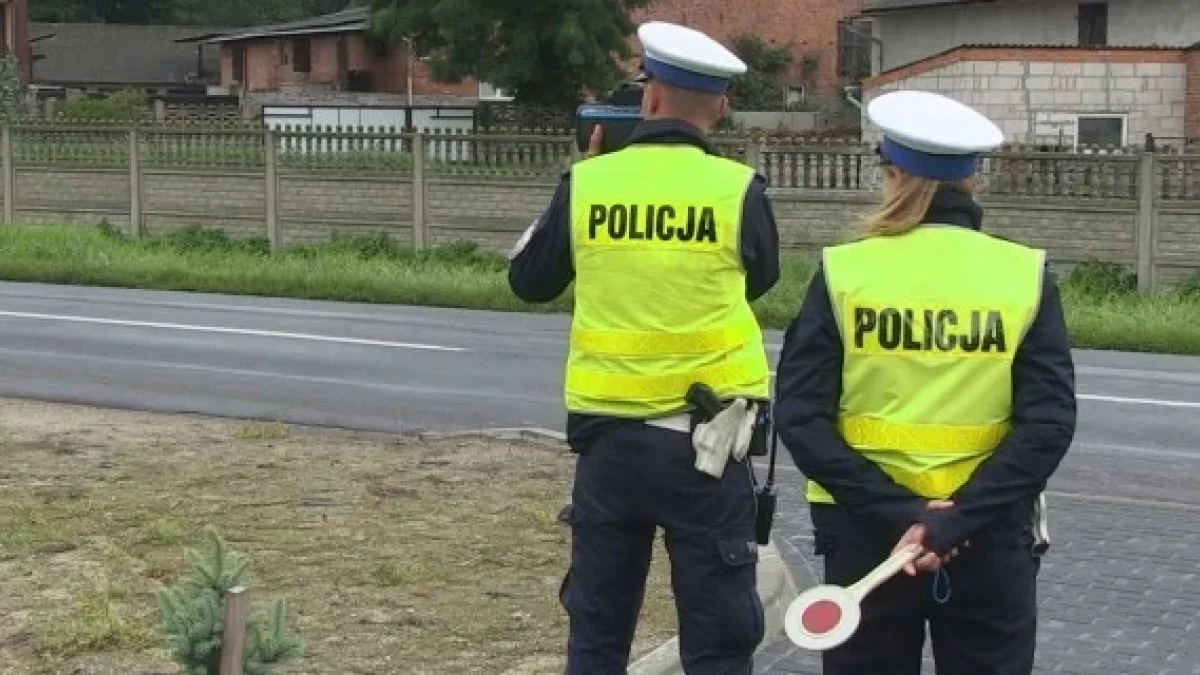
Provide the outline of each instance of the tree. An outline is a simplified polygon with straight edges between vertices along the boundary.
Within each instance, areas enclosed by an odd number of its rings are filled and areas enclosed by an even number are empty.
[[[21,83],[18,60],[13,55],[0,56],[0,116],[7,118],[20,117],[29,112],[29,90]]]
[[[211,555],[207,557],[195,550],[187,551],[186,558],[194,576],[160,592],[158,596],[166,642],[174,659],[190,675],[217,675],[219,671],[221,641],[224,628],[224,596],[227,591],[244,585],[249,560],[230,550],[214,529],[208,528],[208,534],[213,546]],[[247,624],[248,637],[243,657],[243,672],[247,675],[267,675],[275,665],[300,658],[305,650],[304,642],[288,634],[286,630],[286,605],[279,599],[274,608],[272,626],[267,630],[259,617],[249,617]]]
[[[786,91],[780,80],[793,62],[793,55],[787,47],[772,45],[756,35],[740,35],[732,40],[732,50],[747,64],[747,72],[731,80],[729,94],[735,108],[742,110],[783,110],[786,106]]]
[[[587,92],[602,93],[613,87],[625,74],[620,61],[631,56],[628,39],[635,27],[630,17],[630,11],[648,5],[653,0],[372,0],[373,28],[380,38],[391,41],[411,38],[417,53],[427,56],[432,75],[440,81],[458,82],[470,76],[510,92],[518,102],[567,109],[575,107]]]

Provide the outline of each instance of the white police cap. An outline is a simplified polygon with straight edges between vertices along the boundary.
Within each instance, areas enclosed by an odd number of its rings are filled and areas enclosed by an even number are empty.
[[[875,99],[868,105],[868,118],[885,133],[879,151],[884,158],[907,173],[938,181],[954,181],[972,176],[978,171],[980,154],[1003,145],[1004,135],[1000,128],[980,113],[959,101],[931,92],[909,90],[889,93]]]
[[[743,74],[747,71],[747,65],[732,52],[717,41],[698,31],[671,23],[653,21],[641,25],[638,30],[638,37],[643,47],[644,62],[643,67],[645,78],[658,80],[677,87],[714,94],[724,93],[730,77]]]

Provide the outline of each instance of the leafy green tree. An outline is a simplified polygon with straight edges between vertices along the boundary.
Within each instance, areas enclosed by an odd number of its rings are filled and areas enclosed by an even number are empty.
[[[29,112],[29,89],[23,85],[20,78],[19,65],[15,56],[8,55],[0,57],[0,116],[7,118],[21,117]]]
[[[250,561],[243,556],[230,550],[216,531],[210,528],[208,534],[212,544],[212,553],[207,556],[196,550],[188,550],[185,556],[194,576],[162,591],[157,595],[166,642],[174,660],[182,666],[188,675],[218,675],[224,626],[224,598],[227,591],[245,585]],[[254,616],[248,617],[246,646],[243,657],[243,672],[247,675],[267,675],[273,666],[302,657],[305,647],[303,641],[286,632],[286,607],[283,600],[278,600],[274,607],[273,626],[265,628],[262,620]]]
[[[411,37],[418,53],[426,55],[434,78],[452,83],[472,76],[511,93],[521,103],[568,109],[579,103],[587,92],[606,92],[625,75],[620,61],[631,56],[629,41],[635,27],[629,12],[650,4],[653,0],[372,0],[374,30],[381,38],[395,41]]]
[[[742,110],[783,110],[786,106],[786,89],[781,80],[793,62],[793,56],[788,47],[773,45],[754,35],[740,35],[732,40],[732,50],[747,64],[747,72],[743,75],[733,78],[730,84],[729,93],[735,108]]]
[[[143,90],[129,89],[116,91],[102,96],[91,96],[67,100],[59,105],[57,115],[63,118],[81,120],[97,120],[135,122],[144,118],[151,111],[148,97]]]

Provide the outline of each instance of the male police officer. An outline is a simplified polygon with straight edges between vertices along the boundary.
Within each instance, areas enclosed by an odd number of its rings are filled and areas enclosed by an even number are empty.
[[[571,508],[566,511],[572,530],[572,560],[560,594],[570,619],[567,665],[568,675],[625,674],[643,595],[657,525],[664,529],[680,623],[681,660],[688,675],[750,675],[752,655],[763,637],[764,617],[756,589],[755,505],[747,449],[751,427],[769,399],[769,369],[761,332],[749,302],[767,292],[778,280],[777,232],[762,180],[751,168],[721,157],[705,137],[724,114],[727,78],[745,71],[745,65],[720,44],[690,29],[653,21],[637,31],[644,48],[642,121],[621,150],[582,161],[562,180],[547,211],[530,228],[511,254],[510,285],[525,301],[550,302],[575,281],[575,307],[565,382],[569,442],[578,456]],[[693,383],[706,384],[726,406],[714,419],[698,420],[694,436],[686,395]],[[593,135],[592,155],[599,147],[599,136]]]
[[[924,551],[905,573],[890,580],[863,601],[861,625],[847,643],[823,654],[825,675],[919,675],[928,621],[938,675],[1029,675],[1033,669],[1037,619],[1036,582],[1045,533],[1036,517],[1044,488],[1072,443],[1076,420],[1073,361],[1059,296],[1041,251],[981,233],[983,210],[972,197],[980,152],[1001,145],[1004,136],[992,122],[959,102],[930,93],[905,91],[880,96],[867,109],[871,120],[885,131],[880,150],[886,176],[883,204],[867,222],[866,238],[826,249],[797,318],[786,334],[779,362],[775,413],[781,439],[810,481],[807,493],[818,553],[825,556],[826,582],[841,585],[856,582],[903,544],[919,544]]]

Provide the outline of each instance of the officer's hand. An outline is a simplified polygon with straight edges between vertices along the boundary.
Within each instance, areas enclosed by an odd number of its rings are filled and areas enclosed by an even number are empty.
[[[586,154],[588,158],[601,154],[603,141],[603,128],[599,125],[595,125],[590,137],[588,150]]]
[[[927,506],[928,509],[933,510],[940,510],[952,508],[955,505],[953,501],[930,501]],[[943,563],[948,562],[959,554],[959,549],[956,547],[951,550],[943,560]],[[970,542],[965,540],[962,544],[962,548],[969,548]]]
[[[944,563],[948,562],[959,553],[957,548],[949,552],[944,558],[940,558],[933,552],[927,551],[922,548],[922,552],[911,562],[904,567],[905,573],[913,577],[920,572],[935,571]],[[923,547],[928,533],[927,528],[922,524],[918,523],[911,526],[895,546],[893,553],[906,546],[913,544]],[[946,509],[953,507],[953,502],[937,500],[928,502],[927,508],[935,510]]]
[[[918,572],[936,569],[940,561],[936,555],[926,551],[923,547],[924,541],[927,535],[927,530],[923,524],[918,523],[911,526],[899,540],[893,550],[893,554],[903,548],[914,544],[921,547],[921,551],[915,559],[904,566],[903,571],[910,576],[916,576]]]

